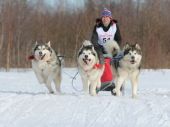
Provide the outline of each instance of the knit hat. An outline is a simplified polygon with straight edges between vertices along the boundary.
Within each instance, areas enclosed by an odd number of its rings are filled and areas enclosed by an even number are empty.
[[[104,8],[101,14],[101,17],[105,17],[106,16],[112,18],[112,15],[111,11],[106,8]]]

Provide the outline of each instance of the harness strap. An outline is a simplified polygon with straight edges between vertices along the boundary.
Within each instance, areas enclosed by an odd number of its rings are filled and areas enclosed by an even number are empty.
[[[30,55],[29,57],[28,55],[28,60],[32,60],[35,59],[34,55]]]
[[[112,58],[112,62],[116,61],[120,61],[123,57],[124,56],[124,52],[121,52],[116,55],[116,56]]]
[[[95,64],[93,67],[93,69],[101,69],[103,65],[101,64]]]

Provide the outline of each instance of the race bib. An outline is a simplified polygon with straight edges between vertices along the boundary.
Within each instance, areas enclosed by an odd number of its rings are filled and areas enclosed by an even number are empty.
[[[101,46],[102,45],[108,41],[106,40],[114,40],[114,37],[117,29],[115,24],[111,26],[107,32],[104,31],[102,27],[97,28],[96,31],[98,35],[98,42]]]

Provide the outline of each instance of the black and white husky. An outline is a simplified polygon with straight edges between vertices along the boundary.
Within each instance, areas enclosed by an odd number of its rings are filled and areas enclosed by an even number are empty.
[[[94,48],[91,42],[86,40],[83,43],[83,44],[78,53],[78,59],[77,57],[79,71],[80,73],[83,84],[83,88],[85,93],[89,93],[89,90],[92,96],[95,96],[96,94],[96,89],[101,87],[101,77],[103,73],[104,69],[104,65],[100,65],[99,63],[99,59],[97,53]]]
[[[127,43],[126,44],[123,49],[122,54],[123,52],[123,56],[120,60],[117,67],[115,73],[116,71],[116,77],[115,82],[116,88],[112,91],[117,93],[115,94],[118,96],[122,95],[121,94],[120,89],[122,85],[123,83],[124,85],[125,80],[129,78],[131,82],[132,88],[132,98],[136,98],[137,96],[138,80],[140,71],[142,55],[141,49],[138,43],[131,45]],[[115,41],[111,41],[107,43],[106,43],[105,47],[109,54],[112,54],[115,48]],[[116,46],[117,48],[117,45]]]
[[[44,83],[48,89],[50,93],[54,93],[54,90],[53,90],[51,85],[52,81],[54,82],[56,90],[56,92],[60,92],[61,76],[61,61],[57,55],[57,53],[51,48],[50,43],[50,42],[43,44],[38,44],[37,41],[33,49],[32,70],[33,69],[38,80],[40,84],[42,84]]]

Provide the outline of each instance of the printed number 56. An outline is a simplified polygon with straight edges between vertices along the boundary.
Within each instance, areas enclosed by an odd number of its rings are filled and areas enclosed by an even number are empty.
[[[110,38],[103,38],[103,43],[106,43],[107,40],[110,40]]]

